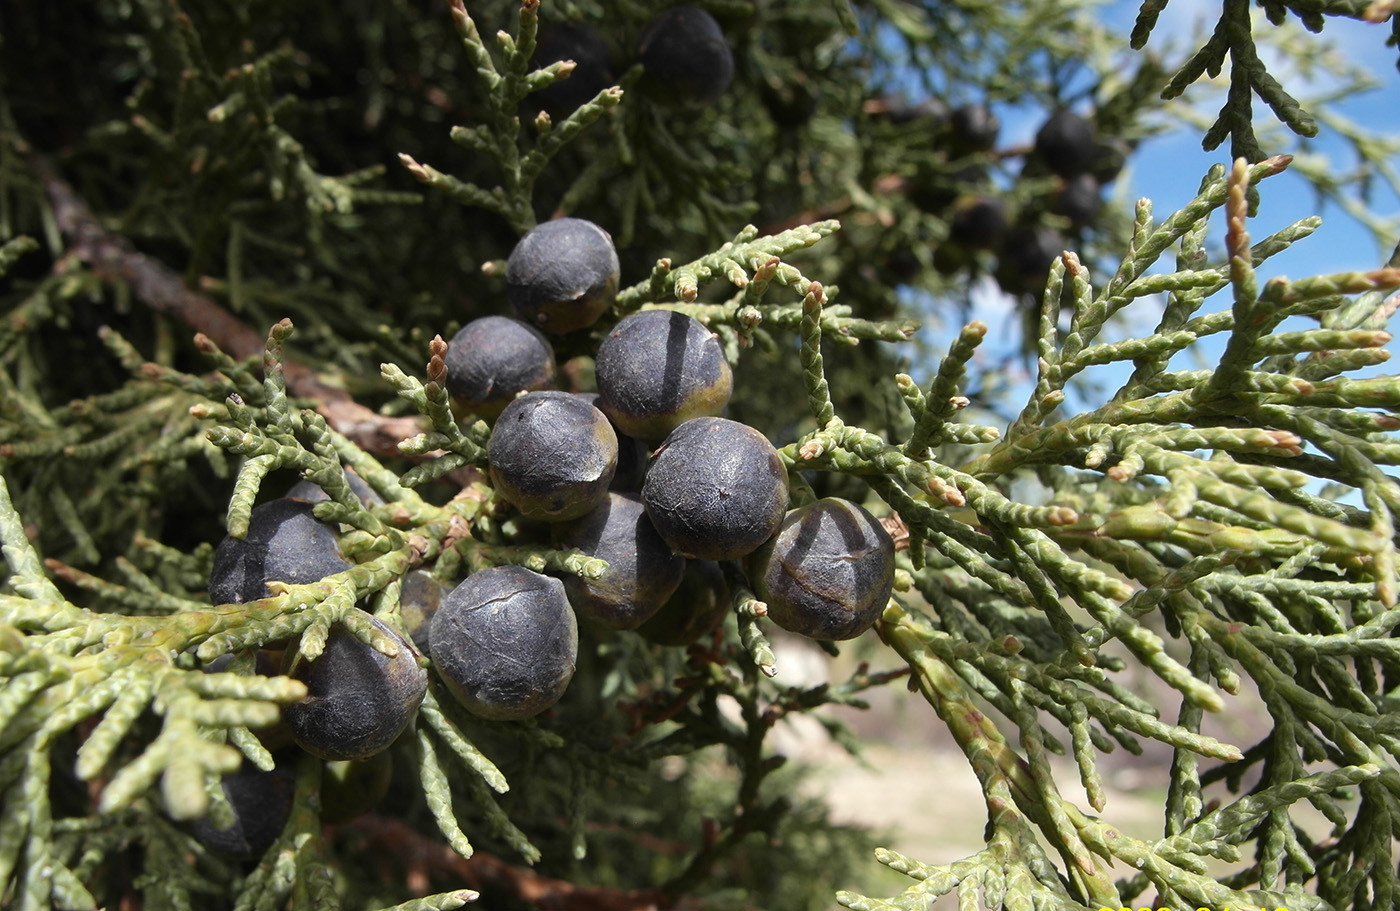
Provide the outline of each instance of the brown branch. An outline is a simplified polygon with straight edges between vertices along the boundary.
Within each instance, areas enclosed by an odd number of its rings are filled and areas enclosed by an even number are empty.
[[[528,868],[511,864],[494,855],[479,851],[469,858],[463,858],[448,847],[425,836],[401,820],[379,815],[365,815],[339,828],[355,832],[365,838],[373,855],[397,857],[406,867],[406,880],[425,891],[433,881],[450,881],[453,888],[464,887],[485,893],[507,893],[543,911],[688,911],[699,908],[699,904],[687,898],[669,902],[660,889],[626,890],[603,886],[582,886],[563,880],[546,877]]]
[[[238,359],[261,356],[267,336],[244,324],[212,299],[187,287],[179,275],[166,265],[136,250],[126,238],[106,230],[84,200],[62,179],[48,159],[35,154],[30,165],[46,189],[58,226],[70,243],[70,253],[87,264],[95,275],[105,280],[126,283],[138,298],[155,312],[176,318],[210,339],[223,351]],[[334,429],[375,455],[400,456],[397,444],[423,430],[416,418],[383,416],[354,401],[344,390],[323,382],[311,368],[287,358],[283,368],[291,395],[318,401],[317,409]]]

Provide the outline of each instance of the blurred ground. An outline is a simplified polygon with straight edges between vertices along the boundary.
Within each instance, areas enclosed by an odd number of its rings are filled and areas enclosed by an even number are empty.
[[[861,825],[881,834],[878,844],[927,864],[943,864],[960,860],[981,849],[987,816],[978,780],[932,708],[897,682],[868,694],[869,710],[830,706],[826,711],[847,723],[863,746],[861,759],[850,756],[813,718],[799,717],[781,725],[773,737],[774,749],[814,770],[807,780],[812,794],[828,802],[835,822]],[[1150,742],[1140,757],[1120,750],[1099,759],[1108,799],[1102,816],[1129,836],[1160,838],[1171,750]],[[774,640],[780,684],[809,686],[826,679],[844,680],[859,662],[853,654],[832,660],[810,643],[786,637]],[[1242,747],[1256,742],[1268,723],[1257,701],[1244,693],[1208,732]],[[881,866],[871,857],[866,878],[848,887],[879,898],[896,895],[913,882]],[[1056,777],[1063,795],[1090,812],[1072,760],[1057,760]],[[1165,706],[1164,720],[1174,720],[1178,697],[1168,692],[1157,704]],[[1149,694],[1161,684],[1146,675],[1133,689]],[[958,905],[952,894],[935,904],[936,911],[950,911]],[[1014,738],[1015,728],[1003,724],[1002,730]],[[1123,867],[1114,874],[1125,877],[1130,871]]]
[[[834,822],[859,824],[885,834],[878,844],[925,863],[940,864],[960,860],[980,850],[987,817],[980,788],[966,760],[955,749],[936,747],[917,749],[876,742],[867,749],[864,764],[840,752],[824,758],[824,767],[809,780],[832,808]],[[1110,786],[1104,815],[1129,834],[1141,837],[1160,836],[1165,789],[1124,790]],[[912,884],[912,880],[886,869],[871,859],[868,878],[850,888],[878,897],[892,896]],[[1074,802],[1088,810],[1088,802],[1070,789],[1078,774],[1071,764],[1063,764],[1056,772],[1066,792],[1082,798]],[[940,911],[957,907],[956,895],[948,895],[934,906]],[[1127,875],[1126,867],[1117,875]]]

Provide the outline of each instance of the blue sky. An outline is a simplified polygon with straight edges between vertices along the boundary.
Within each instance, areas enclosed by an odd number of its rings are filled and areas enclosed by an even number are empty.
[[[1255,241],[1308,215],[1320,214],[1325,222],[1315,234],[1268,262],[1261,270],[1261,280],[1280,275],[1296,277],[1381,267],[1400,234],[1381,249],[1371,231],[1333,203],[1322,204],[1305,179],[1287,172],[1264,182],[1259,214],[1249,225]],[[1208,154],[1200,146],[1202,130],[1185,128],[1143,141],[1120,180],[1110,190],[1110,203],[1130,214],[1137,198],[1149,197],[1159,221],[1193,198],[1203,175],[1212,164],[1228,161],[1228,144]],[[1395,65],[1399,51],[1384,44],[1390,25],[1376,25],[1330,17],[1320,36],[1298,32],[1301,40],[1331,43],[1346,60],[1368,70],[1380,88],[1334,103],[1331,109],[1370,129],[1400,135],[1400,74]],[[1148,49],[1184,48],[1191,51],[1202,45],[1220,13],[1220,0],[1171,0],[1153,33]],[[973,294],[973,316],[992,326],[979,359],[988,366],[1005,360],[1020,348],[1014,301],[999,294],[989,279]],[[1327,77],[1289,71],[1264,51],[1266,62],[1288,90],[1303,99],[1333,87]],[[1325,125],[1308,150],[1342,171],[1349,170],[1354,160],[1348,142]],[[913,369],[918,379],[934,366],[961,322],[954,317],[943,324],[932,320],[921,335],[935,357]],[[1044,113],[1010,111],[1003,111],[1003,144],[1030,142]],[[1222,101],[1229,65],[1214,87],[1200,82],[1187,90],[1184,100],[1212,117]],[[1100,20],[1127,34],[1136,18],[1139,3],[1114,0],[1105,6]],[[1371,203],[1372,210],[1386,217],[1400,218],[1400,198],[1378,182]],[[1208,242],[1213,252],[1222,252],[1223,218],[1217,213]],[[1019,408],[1032,377],[1009,377],[1018,390],[1010,396]],[[1273,113],[1255,98],[1256,126],[1273,123]],[[1115,385],[1117,366],[1097,370],[1099,381]],[[1228,295],[1220,295],[1206,303],[1207,312],[1228,306]],[[1144,333],[1143,317],[1123,328],[1136,334]],[[1400,154],[1391,163],[1400,170]]]
[[[1278,258],[1284,271],[1295,276],[1378,267],[1390,250],[1380,251],[1369,231],[1333,204],[1320,208],[1308,183],[1288,173],[1271,179],[1264,187],[1256,237],[1310,214],[1322,214],[1325,225],[1311,238]],[[1307,35],[1305,40],[1331,42],[1346,59],[1369,70],[1380,84],[1379,90],[1353,96],[1332,106],[1335,111],[1371,129],[1400,133],[1400,74],[1395,65],[1400,50],[1384,45],[1389,26],[1330,17],[1321,35]],[[1135,158],[1130,176],[1131,198],[1152,196],[1160,212],[1169,212],[1192,197],[1202,174],[1213,163],[1225,160],[1225,148],[1207,154],[1201,148],[1198,134],[1179,133],[1146,141]],[[1148,47],[1189,41],[1203,29],[1212,28],[1221,8],[1218,0],[1170,0]],[[1324,125],[1313,145],[1316,152],[1345,170],[1353,160],[1348,143]],[[1119,1],[1106,6],[1106,21],[1126,32],[1131,28],[1139,4]],[[1301,98],[1327,87],[1322,81],[1299,74],[1279,72],[1285,87]],[[1388,215],[1400,214],[1400,199],[1378,186],[1372,208]],[[1272,113],[1256,98],[1256,122],[1272,119]],[[1208,94],[1200,84],[1187,91],[1186,100],[1202,99]]]

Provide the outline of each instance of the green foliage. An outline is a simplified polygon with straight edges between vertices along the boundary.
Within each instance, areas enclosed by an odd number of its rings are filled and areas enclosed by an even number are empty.
[[[1221,73],[1227,53],[1231,60],[1230,87],[1226,104],[1202,141],[1207,151],[1217,148],[1227,135],[1232,137],[1231,157],[1259,161],[1266,155],[1256,136],[1252,120],[1252,99],[1255,94],[1268,105],[1276,117],[1295,132],[1308,137],[1317,135],[1318,123],[1267,69],[1254,34],[1249,2],[1224,2],[1220,18],[1209,40],[1178,70],[1162,93],[1164,98],[1177,98],[1192,84],[1208,73],[1213,77]],[[1394,13],[1386,2],[1291,3],[1268,0],[1260,4],[1272,26],[1280,26],[1293,14],[1311,32],[1322,32],[1327,16],[1357,18],[1381,23]],[[1168,0],[1144,0],[1130,39],[1136,50],[1145,46]]]
[[[715,106],[666,109],[637,96],[638,68],[558,122],[525,109],[529,93],[569,77],[569,64],[531,61],[540,30],[559,20],[603,26],[620,61],[659,5],[628,0],[450,4],[428,15],[406,2],[99,2],[84,21],[45,3],[0,9],[0,547],[0,903],[12,908],[454,908],[480,897],[500,907],[786,907],[917,908],[954,891],[966,908],[1118,907],[1146,895],[1157,907],[1396,907],[1400,777],[1397,535],[1400,379],[1382,373],[1400,258],[1372,271],[1261,281],[1257,270],[1320,225],[1251,226],[1250,204],[1293,160],[1250,117],[1253,92],[1301,134],[1334,127],[1393,183],[1395,141],[1302,109],[1260,62],[1272,35],[1231,0],[1207,46],[1182,61],[1126,56],[1081,3],[708,2],[736,53],[736,84]],[[839,493],[883,517],[901,547],[893,595],[846,680],[792,684],[763,604],[737,562],[723,565],[735,609],[721,630],[686,650],[649,645],[631,633],[584,627],[574,681],[554,710],[520,723],[475,718],[433,677],[380,807],[341,826],[322,826],[322,762],[277,742],[281,707],[305,697],[304,685],[258,666],[257,650],[289,648],[314,660],[335,623],[387,655],[401,648],[355,607],[398,629],[403,576],[420,567],[449,584],[492,565],[597,579],[607,564],[551,545],[487,481],[490,423],[454,413],[443,358],[456,325],[505,308],[503,261],[519,236],[553,213],[591,218],[612,232],[623,261],[623,290],[597,327],[554,340],[568,388],[587,388],[596,344],[626,314],[659,307],[696,317],[716,334],[737,377],[730,416],[763,430],[790,471],[793,506]],[[850,706],[897,680],[928,701],[975,773],[987,803],[986,848],[965,859],[874,856],[914,883],[888,899],[861,893],[868,835],[830,823],[770,737],[785,717],[810,713],[849,749],[859,747],[824,706]],[[913,74],[939,103],[1089,104],[1100,136],[1137,142],[1198,77],[1217,70],[1232,58],[1230,95],[1205,144],[1232,137],[1234,165],[1213,168],[1196,197],[1159,222],[1149,201],[1080,229],[1050,209],[1056,180],[1037,174],[1024,149],[958,150],[935,113],[901,121],[894,92]],[[1021,299],[1034,378],[1019,413],[981,349],[988,327],[972,320],[926,359],[910,303],[932,298],[943,321],[1005,249],[938,269],[958,194],[1002,198],[1016,223],[1070,232],[1038,299]],[[300,476],[325,490],[314,514],[337,528],[349,570],[243,604],[211,605],[205,593],[214,541],[247,533],[250,511]],[[266,855],[243,866],[200,845],[187,824],[233,818],[218,779],[244,763],[297,770],[291,817]],[[1114,826],[1099,757],[1154,745],[1171,755],[1161,838],[1133,838]],[[1394,3],[1264,3],[1270,21],[1395,16]],[[1224,743],[1205,721],[1255,695],[1268,719],[1257,743]],[[1304,177],[1385,235],[1357,186],[1299,160]],[[1141,46],[1165,3],[1147,2],[1132,40]],[[1294,810],[1306,802],[1332,827],[1321,839]],[[348,486],[349,467],[385,501],[367,504]],[[1181,369],[1201,351],[1220,351],[1209,369]],[[1206,236],[1214,212],[1225,216],[1223,245]]]

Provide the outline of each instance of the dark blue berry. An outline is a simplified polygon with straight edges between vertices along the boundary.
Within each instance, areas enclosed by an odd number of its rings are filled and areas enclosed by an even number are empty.
[[[575,218],[562,218],[541,224],[522,237],[510,255],[506,270],[507,294],[518,315],[524,320],[551,333],[565,333],[590,326],[611,307],[616,295],[620,271],[619,261],[609,234],[593,222]]]
[[[735,71],[734,59],[720,26],[708,12],[696,6],[682,5],[663,12],[651,21],[640,36],[637,49],[637,60],[644,68],[643,87],[653,98],[671,105],[695,105],[712,103],[720,98],[732,82]]]
[[[545,389],[553,383],[556,369],[552,346],[540,332],[524,322],[506,317],[488,316],[467,324],[450,341],[444,360],[447,372],[446,385],[449,392],[464,409],[487,418],[493,418],[522,391]]]
[[[550,707],[562,696],[573,675],[577,661],[578,639],[577,624],[561,581],[517,566],[500,566],[472,574],[449,593],[433,620],[434,667],[451,693],[469,712],[493,720],[513,720],[531,717]]]
[[[650,617],[675,591],[681,580],[686,560],[671,551],[648,519],[640,499],[627,494],[611,493],[600,505],[585,516],[553,527],[555,543],[562,548],[576,549],[589,556],[605,560],[609,566],[600,578],[590,579],[572,575],[563,580],[569,600],[578,615],[615,629],[633,629]]]
[[[667,646],[682,646],[696,642],[719,625],[731,609],[730,593],[722,572],[715,562],[703,560],[687,560],[680,586],[658,611],[637,628],[637,632],[648,641]]]
[[[289,675],[307,685],[308,697],[284,708],[284,716],[298,745],[312,754],[328,760],[364,759],[386,749],[411,722],[427,690],[426,672],[417,664],[418,652],[409,641],[377,619],[365,617],[397,645],[397,655],[391,657],[370,646],[341,624],[332,627],[322,652],[313,662],[298,654],[289,669]]]
[[[653,525],[673,550],[687,556],[713,560],[735,559],[754,551],[776,531],[783,518],[789,494],[787,469],[774,447],[760,432],[746,425],[722,418],[707,417],[689,421],[674,429],[654,455],[642,488],[642,499]]]
[[[842,499],[826,498],[788,512],[775,536],[749,557],[750,574],[756,593],[767,605],[769,618],[780,627],[814,639],[839,640],[851,639],[872,627],[890,599],[895,566],[895,550],[892,540],[881,524],[861,506]]]
[[[614,84],[610,51],[607,44],[595,30],[585,25],[564,24],[541,28],[532,63],[538,69],[559,61],[572,60],[576,67],[567,78],[528,95],[525,102],[534,110],[543,110],[556,120],[565,117],[580,106],[592,100],[598,93]]]
[[[728,402],[733,388],[732,371],[714,334],[694,318],[670,310],[650,310],[633,314],[620,321],[598,347],[595,364],[600,408],[623,433],[644,440],[660,440],[685,421],[702,416],[718,414]]]
[[[1092,123],[1071,111],[1062,108],[1051,115],[1035,135],[1034,153],[1057,175],[1069,178],[1089,171],[1099,154],[1096,131]]]
[[[488,446],[489,470],[494,490],[529,518],[545,521],[561,521],[581,516],[595,507],[605,498],[616,469],[618,453],[617,436],[607,418],[600,411],[579,398],[561,391],[531,392],[511,402],[496,421]]]
[[[272,594],[266,587],[265,582],[276,581],[292,584],[309,584],[352,567],[340,553],[338,533],[313,515],[313,503],[304,500],[284,498],[263,503],[252,510],[247,533],[244,538],[225,537],[215,551],[209,582],[209,597],[214,604],[241,603],[268,597]]]

